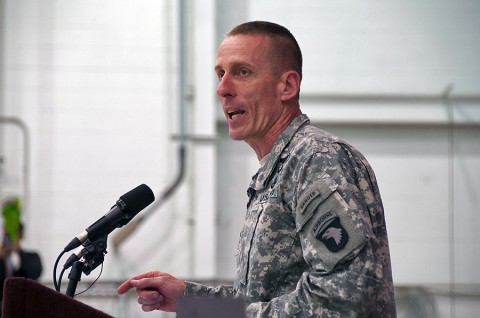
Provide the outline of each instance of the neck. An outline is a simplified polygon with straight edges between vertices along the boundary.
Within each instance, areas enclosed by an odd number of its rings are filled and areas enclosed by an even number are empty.
[[[292,112],[287,116],[285,116],[280,120],[272,128],[266,136],[260,140],[244,140],[255,152],[259,161],[271,152],[273,146],[281,134],[288,126],[293,119],[302,114],[301,110],[298,108],[293,112]]]

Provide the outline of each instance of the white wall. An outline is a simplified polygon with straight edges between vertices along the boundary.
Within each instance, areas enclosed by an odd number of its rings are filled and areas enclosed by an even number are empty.
[[[305,63],[301,105],[314,123],[347,139],[363,151],[376,170],[385,204],[396,284],[480,284],[480,277],[476,269],[480,255],[474,243],[479,240],[476,198],[480,190],[480,141],[478,127],[458,126],[449,130],[449,109],[454,108],[453,121],[464,124],[480,122],[480,65],[477,60],[480,55],[480,3],[476,1],[344,1],[288,0],[222,1],[193,1],[189,8],[189,83],[192,95],[187,110],[188,155],[186,179],[173,198],[164,205],[115,253],[110,250],[102,280],[116,279],[151,269],[160,269],[184,277],[232,279],[234,271],[234,250],[244,216],[248,182],[259,166],[252,151],[246,144],[231,141],[214,95],[215,85],[213,70],[216,46],[225,32],[238,23],[253,19],[271,20],[287,26],[296,36],[303,50]],[[41,251],[45,267],[43,281],[50,281],[54,260],[68,241],[108,210],[119,196],[141,183],[147,183],[158,196],[177,174],[177,142],[171,138],[179,133],[178,84],[178,1],[119,1],[3,0],[2,23],[4,27],[2,50],[0,115],[18,117],[28,125],[31,138],[29,195],[24,217],[27,227],[26,246]],[[22,140],[18,127],[1,125],[0,150],[5,160],[0,167],[0,195],[22,192]],[[448,87],[453,87],[447,100],[441,98]]]
[[[5,45],[3,67],[3,115],[21,118],[29,127],[31,136],[30,189],[31,194],[29,204],[25,208],[24,219],[27,226],[26,245],[41,251],[45,267],[43,279],[50,281],[55,258],[69,240],[109,210],[119,196],[141,183],[147,183],[157,195],[174,178],[177,168],[176,142],[172,141],[172,135],[178,133],[177,116],[178,75],[177,54],[177,5],[175,1],[144,1],[137,3],[126,1],[17,1],[4,1]],[[135,272],[155,268],[162,262],[165,269],[187,275],[188,259],[185,237],[188,209],[184,201],[170,202],[137,233],[120,252],[130,256],[117,259],[109,254],[106,262],[105,279],[132,267]],[[16,154],[15,146],[7,135],[2,139],[6,151]],[[2,188],[7,194],[9,185],[2,182]],[[15,156],[7,156],[6,161],[16,161]],[[178,254],[174,262],[169,255],[174,252]],[[4,171],[3,177],[8,178],[11,171]],[[138,258],[142,259],[141,265],[134,264]],[[179,195],[187,195],[184,188]]]

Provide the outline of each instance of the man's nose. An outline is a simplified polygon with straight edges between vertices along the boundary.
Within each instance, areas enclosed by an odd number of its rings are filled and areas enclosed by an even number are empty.
[[[220,80],[219,84],[218,84],[216,92],[218,97],[221,98],[232,96],[234,96],[234,86],[232,80],[229,76],[225,75],[220,79]]]

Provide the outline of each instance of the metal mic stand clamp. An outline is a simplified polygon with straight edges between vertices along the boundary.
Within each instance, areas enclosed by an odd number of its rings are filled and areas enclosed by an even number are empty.
[[[82,259],[78,260],[73,263],[72,268],[69,274],[69,283],[65,294],[73,298],[75,294],[76,287],[81,279],[82,271],[87,276],[97,267],[103,263],[104,257],[107,253],[106,249],[107,247],[107,234],[105,234],[92,241],[88,240],[84,243],[84,247],[81,252],[83,254]]]

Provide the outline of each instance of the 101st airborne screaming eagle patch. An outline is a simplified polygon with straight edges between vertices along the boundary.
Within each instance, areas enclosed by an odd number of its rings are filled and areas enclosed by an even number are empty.
[[[328,249],[332,252],[336,252],[344,248],[348,241],[349,237],[347,231],[343,227],[338,216],[334,212],[330,210],[317,220],[316,221],[312,229],[312,233],[315,237],[323,242]]]

